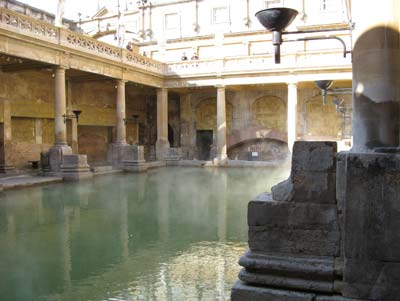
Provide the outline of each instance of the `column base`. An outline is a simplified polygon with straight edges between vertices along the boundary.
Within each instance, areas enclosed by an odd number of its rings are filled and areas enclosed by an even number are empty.
[[[127,147],[126,147],[124,151],[123,158],[122,167],[124,171],[131,172],[142,172],[147,170],[147,166],[145,165],[144,154],[144,150],[143,146],[135,145],[131,145]]]
[[[61,165],[61,175],[65,181],[78,181],[84,179],[92,178],[94,174],[90,171],[90,167],[87,163],[87,155],[79,155],[73,154],[75,155],[63,155],[63,162]]]
[[[220,166],[227,165],[229,160],[227,156],[227,155],[223,156],[217,156],[217,157],[213,159],[213,164],[217,166]]]
[[[157,160],[161,161],[166,159],[169,155],[170,144],[169,144],[168,140],[157,140],[156,145],[156,156]]]
[[[63,156],[66,155],[71,155],[72,153],[72,148],[69,146],[65,144],[61,144],[59,145],[55,145],[51,147],[47,153],[42,153],[41,156],[41,164],[42,168],[44,171],[55,172],[60,172],[61,170],[61,165],[63,160]]]
[[[109,145],[108,160],[112,165],[113,167],[118,169],[123,167],[123,162],[124,152],[126,148],[130,146],[129,144],[125,143],[114,143]]]
[[[368,300],[345,298],[339,295],[327,295],[312,293],[308,293],[304,292],[281,289],[261,287],[257,286],[252,286],[243,282],[239,280],[232,286],[231,297],[231,301],[245,301],[249,300],[254,301],[366,301]]]
[[[7,174],[13,174],[17,173],[17,172],[14,166],[13,165],[1,164],[0,165],[0,173]]]

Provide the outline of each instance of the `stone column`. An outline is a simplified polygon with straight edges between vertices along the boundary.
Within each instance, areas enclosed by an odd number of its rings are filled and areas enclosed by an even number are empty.
[[[124,154],[124,151],[128,146],[126,139],[126,129],[125,120],[126,116],[125,91],[125,85],[126,81],[122,80],[116,80],[116,90],[117,88],[116,95],[116,137],[114,142],[111,146],[111,162],[114,167],[121,168]]]
[[[2,114],[3,120],[2,131],[1,135],[2,141],[2,146],[0,150],[0,173],[5,173],[14,172],[15,168],[11,164],[12,145],[11,144],[12,140],[11,121],[11,105],[10,100],[6,99],[2,99],[3,109]]]
[[[54,127],[55,141],[55,145],[61,145],[59,146],[67,145],[66,127],[66,123],[63,116],[66,114],[66,93],[65,72],[65,68],[61,67],[57,67],[55,70],[55,91],[54,114]]]
[[[226,135],[227,131],[226,120],[226,113],[225,90],[225,86],[218,86],[217,89],[217,140],[216,157],[214,160],[214,164],[222,164],[227,162],[227,154]]]
[[[353,48],[353,134],[354,140],[353,152],[363,152],[376,147],[399,147],[399,119],[400,81],[399,72],[400,68],[399,43],[399,5],[397,0],[380,1],[378,5],[365,5],[365,1],[352,1],[352,14],[356,24],[352,39],[356,41]]]
[[[194,150],[196,147],[195,142],[196,144],[196,137],[193,120],[191,100],[191,93],[187,93],[180,96],[180,108],[181,130],[181,146],[183,158],[188,159],[194,159]]]
[[[165,159],[168,155],[169,151],[169,147],[170,147],[168,139],[168,89],[162,88],[157,90],[157,133],[156,152],[157,160],[161,160]]]
[[[118,144],[127,144],[126,139],[126,127],[125,122],[126,114],[125,93],[125,81],[123,80],[118,80],[117,83],[117,87],[116,108],[116,141],[114,141]]]
[[[288,91],[287,114],[287,137],[288,147],[291,153],[292,151],[294,142],[296,141],[297,135],[297,83],[293,82],[289,83],[288,84]]]
[[[44,160],[44,163],[42,159],[42,167],[47,164],[50,172],[60,172],[63,156],[72,154],[72,149],[67,145],[66,124],[63,117],[66,113],[66,97],[65,68],[58,65],[54,71],[55,76],[54,83],[54,132],[55,138],[53,147],[49,149],[48,159]]]

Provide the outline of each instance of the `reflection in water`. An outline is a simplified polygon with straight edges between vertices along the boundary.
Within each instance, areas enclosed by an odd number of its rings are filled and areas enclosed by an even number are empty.
[[[229,300],[229,292],[239,270],[237,260],[247,247],[246,213],[248,200],[260,193],[270,189],[271,185],[287,177],[288,167],[276,169],[215,169],[167,168],[139,174],[98,177],[91,181],[53,185],[3,193],[0,198],[0,300],[197,300]]]

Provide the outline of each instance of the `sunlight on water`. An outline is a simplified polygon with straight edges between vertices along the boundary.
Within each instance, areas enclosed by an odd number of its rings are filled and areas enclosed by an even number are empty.
[[[0,198],[0,300],[44,300],[48,301],[71,300],[130,300],[229,300],[231,286],[236,280],[240,268],[236,262],[247,249],[247,236],[246,213],[248,200],[264,191],[269,191],[270,187],[288,176],[288,166],[279,168],[247,169],[218,169],[168,168],[153,170],[143,174],[103,176],[87,182],[62,184],[4,192]]]

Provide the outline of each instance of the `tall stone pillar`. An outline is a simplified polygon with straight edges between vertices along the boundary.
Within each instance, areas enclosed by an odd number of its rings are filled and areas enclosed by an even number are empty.
[[[65,69],[62,67],[56,67],[55,70],[55,85],[54,90],[55,88],[54,117],[54,127],[55,141],[55,145],[60,146],[67,145],[66,124],[64,117],[62,116],[66,114],[66,92],[65,73]]]
[[[357,0],[352,2],[352,14],[356,24],[353,36],[355,42],[353,50],[353,122],[354,152],[363,152],[378,147],[399,147],[399,121],[400,81],[399,72],[400,68],[399,43],[399,3],[395,0],[380,1],[377,5],[370,4],[366,5],[364,1]]]
[[[72,149],[68,146],[67,142],[66,123],[63,115],[67,114],[66,113],[66,96],[65,67],[57,66],[54,71],[55,76],[54,81],[54,142],[55,140],[53,147],[50,148],[49,153],[48,164],[51,172],[60,172],[61,170],[62,158],[64,155],[68,155],[72,154]]]
[[[293,82],[289,83],[288,84],[288,92],[287,115],[287,135],[288,147],[291,153],[292,151],[294,142],[296,141],[297,135],[297,83]]]
[[[191,99],[191,93],[187,93],[180,96],[180,109],[181,131],[181,144],[182,154],[185,159],[194,159],[194,152],[196,140],[196,136],[194,126],[192,110]]]
[[[123,80],[117,80],[117,84],[116,109],[116,141],[114,141],[118,144],[127,144],[126,139],[126,127],[125,123],[126,113],[125,92],[125,81]]]
[[[116,83],[116,137],[114,142],[111,146],[111,162],[113,166],[117,168],[121,168],[124,154],[124,150],[126,149],[128,145],[126,139],[126,126],[125,122],[126,116],[126,111],[125,88],[125,80],[117,80]]]
[[[168,89],[162,88],[157,90],[157,133],[156,152],[157,160],[164,160],[168,156],[169,152],[169,147],[170,147],[168,139]]]
[[[11,104],[9,99],[3,99],[2,102],[3,106],[2,117],[3,119],[1,138],[2,145],[0,149],[0,173],[5,173],[14,172],[15,170],[11,163],[11,155],[12,151],[11,146],[12,139],[11,124]]]
[[[226,137],[227,133],[226,112],[225,90],[225,86],[218,86],[217,89],[217,140],[216,157],[214,160],[214,164],[223,164],[227,163],[227,142],[226,144],[227,139]]]

